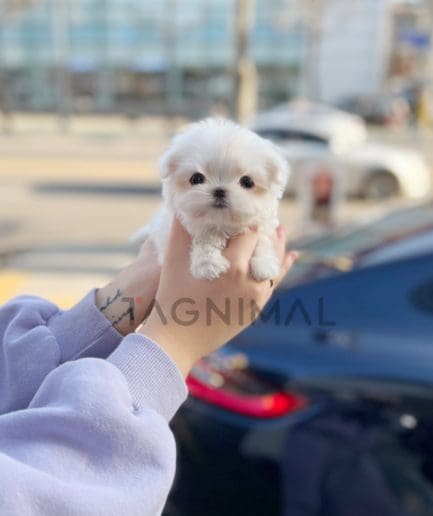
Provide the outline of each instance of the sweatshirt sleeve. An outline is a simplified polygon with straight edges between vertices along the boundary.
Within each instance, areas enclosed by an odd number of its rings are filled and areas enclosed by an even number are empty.
[[[161,513],[174,476],[175,464],[175,441],[167,424],[187,395],[185,383],[175,364],[154,342],[137,333],[124,338],[118,348],[106,359],[84,358],[64,364],[52,371],[43,381],[27,408],[0,416],[0,515],[55,516],[61,514],[72,516],[157,516]]]
[[[91,290],[79,303],[69,310],[62,311],[52,303],[39,298],[27,296],[16,298],[0,308],[0,414],[26,407],[45,378],[50,372],[61,364],[79,357],[88,356],[106,358],[120,342],[122,337],[97,308],[95,304],[95,291]]]

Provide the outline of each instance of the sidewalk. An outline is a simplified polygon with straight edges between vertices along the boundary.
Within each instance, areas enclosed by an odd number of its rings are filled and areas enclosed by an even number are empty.
[[[158,160],[173,135],[186,123],[185,119],[166,120],[162,117],[149,117],[134,121],[118,116],[81,116],[71,118],[67,134],[59,131],[58,119],[51,115],[16,114],[12,119],[10,133],[3,134],[0,140],[0,177],[3,183],[7,181],[22,184],[27,181],[41,181],[54,180],[58,182],[68,182],[72,181],[87,182],[107,181],[111,183],[128,183],[159,184],[158,169]]]
[[[162,116],[146,116],[136,119],[131,119],[124,116],[114,114],[104,115],[91,114],[87,115],[74,115],[70,117],[65,125],[55,114],[47,113],[18,113],[13,114],[8,120],[3,119],[0,113],[0,130],[7,131],[16,135],[43,134],[56,135],[60,134],[66,129],[68,135],[96,136],[101,135],[115,135],[133,134],[150,137],[163,135],[169,136],[175,133],[189,121],[182,117],[167,118]]]

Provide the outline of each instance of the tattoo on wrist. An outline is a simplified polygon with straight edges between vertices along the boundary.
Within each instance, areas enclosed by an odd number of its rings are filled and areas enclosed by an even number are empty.
[[[112,320],[112,325],[114,326],[120,322],[127,316],[129,316],[129,322],[130,324],[134,322],[135,318],[134,317],[133,302],[133,298],[122,298],[123,303],[124,302],[129,302],[129,306],[130,305],[126,311],[120,315],[113,322]]]
[[[108,296],[106,301],[105,305],[104,305],[100,307],[100,311],[102,312],[105,310],[111,305],[122,295],[120,289],[118,289],[116,293],[113,297],[114,298],[110,298],[110,296]]]
[[[105,312],[111,305],[111,311],[115,311],[112,314],[106,313],[106,315],[111,321],[112,326],[116,326],[118,324],[127,317],[129,317],[129,324],[133,324],[135,320],[135,315],[134,311],[135,303],[133,297],[121,297],[123,294],[119,288],[116,293],[113,297],[108,296],[106,301],[104,305],[100,307],[100,311]],[[120,302],[129,304],[128,308],[124,312],[119,314],[119,306],[118,306]],[[113,305],[117,301],[116,305],[117,309]]]

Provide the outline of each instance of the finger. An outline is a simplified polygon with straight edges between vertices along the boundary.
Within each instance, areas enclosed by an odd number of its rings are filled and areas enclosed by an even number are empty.
[[[278,285],[281,281],[286,275],[292,267],[293,265],[296,261],[299,256],[299,252],[295,251],[289,251],[284,257],[281,268],[280,273],[277,279],[276,284]]]
[[[278,226],[275,233],[275,241],[274,243],[277,255],[280,261],[280,263],[283,263],[284,258],[286,254],[286,246],[287,232],[286,228],[282,226]]]
[[[189,254],[191,243],[191,237],[178,218],[174,216],[170,232],[169,242],[165,257],[165,261],[172,263],[187,261],[189,258]]]
[[[246,233],[234,236],[230,239],[226,248],[223,253],[228,260],[232,263],[238,263],[249,267],[249,262],[257,244],[259,235],[257,229],[252,229]]]
[[[154,255],[156,252],[154,242],[151,238],[146,237],[146,238],[142,244],[138,253],[138,256],[141,257],[145,256],[146,257]]]

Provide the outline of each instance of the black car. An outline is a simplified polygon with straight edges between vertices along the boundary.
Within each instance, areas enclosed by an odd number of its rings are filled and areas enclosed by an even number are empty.
[[[273,296],[261,319],[221,350],[198,363],[188,379],[190,396],[172,423],[178,444],[178,465],[176,478],[165,512],[167,516],[224,515],[361,516],[390,515],[433,516],[433,222],[431,205],[415,209],[416,216],[411,224],[393,223],[401,217],[399,213],[360,232],[366,239],[351,255],[334,256],[340,239],[349,239],[349,233],[323,239],[309,244],[311,255]],[[408,221],[415,210],[408,210],[403,219]],[[375,239],[379,233],[385,245],[379,246]],[[373,242],[366,241],[367,234],[374,235]],[[311,256],[320,256],[315,263]]]

